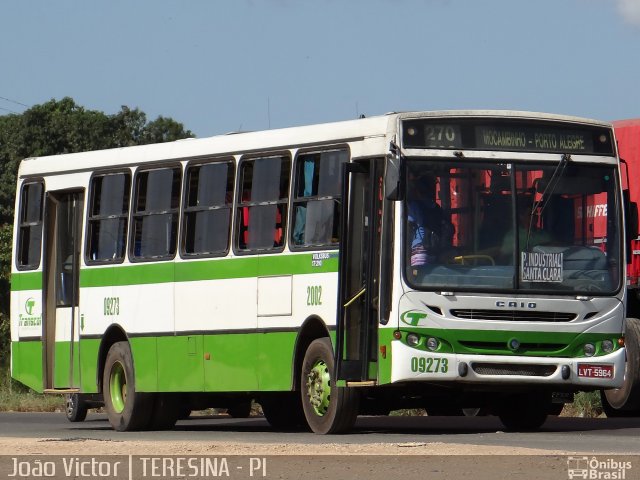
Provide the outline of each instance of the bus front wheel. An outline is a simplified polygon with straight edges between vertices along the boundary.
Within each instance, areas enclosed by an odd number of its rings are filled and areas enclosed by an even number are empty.
[[[623,385],[617,389],[601,390],[601,397],[603,409],[607,417],[634,417],[640,415],[640,320],[636,318],[626,318],[625,339],[626,359]]]
[[[142,430],[148,428],[154,405],[152,394],[136,392],[135,377],[131,349],[128,342],[122,341],[113,344],[107,354],[103,376],[103,392],[105,406],[110,424],[116,431],[129,431]]]
[[[312,431],[319,434],[341,433],[349,430],[355,422],[358,412],[358,399],[357,392],[347,387],[339,387],[335,386],[333,350],[329,338],[321,338],[313,341],[309,346],[304,357],[301,374],[301,392],[303,409],[308,424]]]

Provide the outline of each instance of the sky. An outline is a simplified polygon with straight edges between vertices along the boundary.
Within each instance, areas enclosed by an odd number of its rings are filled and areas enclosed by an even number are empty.
[[[540,111],[608,120],[640,117],[640,0],[108,0],[2,0],[0,36],[0,115],[23,112],[27,107],[68,96],[85,108],[115,114],[124,105],[144,111],[150,121],[161,115],[175,119],[200,138],[235,131],[259,130],[351,119],[394,111],[456,109],[502,109]]]

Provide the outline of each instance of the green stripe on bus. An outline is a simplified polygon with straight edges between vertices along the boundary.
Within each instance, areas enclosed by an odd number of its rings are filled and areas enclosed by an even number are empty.
[[[11,291],[38,290],[42,289],[42,271],[37,271],[35,272],[29,272],[13,273],[11,276]]]
[[[174,281],[175,271],[175,265],[172,261],[163,263],[148,263],[137,265],[133,265],[93,268],[83,268],[80,273],[80,287],[111,286],[120,286],[144,284],[148,284],[165,283]]]
[[[80,282],[80,287],[120,286],[129,285],[210,280],[216,280],[264,276],[338,272],[338,259],[336,255],[324,260],[319,266],[312,266],[312,253],[303,255],[282,255],[263,257],[258,256],[200,261],[190,261],[135,265],[100,268],[86,268],[81,271]]]
[[[122,265],[107,267],[86,267],[81,270],[80,279],[80,287],[120,286],[177,282],[246,278],[265,276],[324,273],[338,272],[338,255],[334,252],[319,253],[241,257],[195,261],[186,261]],[[13,273],[12,278],[12,291],[31,290],[38,290],[42,288],[42,272],[30,272],[26,273]],[[319,259],[313,255],[327,258]]]

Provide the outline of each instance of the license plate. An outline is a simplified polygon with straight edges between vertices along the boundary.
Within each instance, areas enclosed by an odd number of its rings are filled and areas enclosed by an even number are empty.
[[[578,364],[578,377],[597,378],[613,378],[614,369],[614,365],[602,365],[582,364]]]

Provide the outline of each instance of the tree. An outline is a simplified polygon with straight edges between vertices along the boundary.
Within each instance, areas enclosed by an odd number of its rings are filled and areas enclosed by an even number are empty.
[[[11,251],[16,179],[19,164],[24,158],[120,147],[152,143],[158,143],[193,137],[193,133],[171,118],[159,116],[156,120],[148,122],[145,112],[124,106],[115,115],[108,115],[100,111],[88,110],[76,104],[73,99],[66,97],[60,100],[53,100],[32,107],[21,114],[0,116],[0,364],[7,362],[9,339],[9,295]]]

